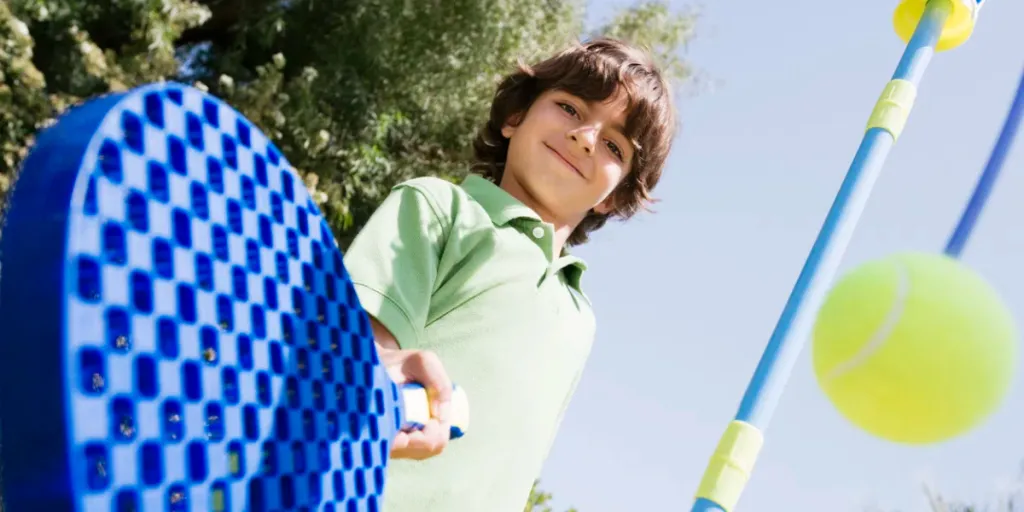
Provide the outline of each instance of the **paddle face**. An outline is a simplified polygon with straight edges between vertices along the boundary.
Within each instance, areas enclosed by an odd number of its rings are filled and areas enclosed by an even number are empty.
[[[10,510],[215,511],[308,510],[359,512],[379,510],[390,443],[403,421],[398,391],[377,360],[367,315],[360,307],[333,236],[302,182],[262,132],[225,103],[188,87],[164,83],[98,99],[74,109],[41,133],[12,194],[0,246],[0,416],[3,422],[3,495]]]

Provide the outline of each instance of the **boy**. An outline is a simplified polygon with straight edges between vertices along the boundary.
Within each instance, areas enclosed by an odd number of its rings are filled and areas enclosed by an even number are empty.
[[[521,512],[554,438],[561,418],[580,377],[594,337],[595,322],[591,305],[579,286],[586,264],[565,249],[580,244],[611,217],[628,218],[643,208],[660,177],[674,134],[675,118],[669,86],[646,55],[620,42],[603,39],[573,46],[533,67],[523,66],[500,83],[488,119],[475,142],[476,172],[458,186],[436,178],[417,178],[395,187],[347,251],[345,261],[363,305],[371,317],[381,357],[397,379],[421,382],[431,392],[438,419],[419,432],[396,438],[393,459],[389,470],[384,512]],[[471,429],[466,436],[448,444],[447,404],[452,380],[464,387],[471,402]]]

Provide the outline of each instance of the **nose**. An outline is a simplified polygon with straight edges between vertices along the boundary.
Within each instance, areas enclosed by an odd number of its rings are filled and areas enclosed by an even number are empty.
[[[582,151],[588,156],[592,155],[595,149],[598,131],[596,127],[587,125],[589,126],[581,126],[569,131],[567,135],[575,144]]]

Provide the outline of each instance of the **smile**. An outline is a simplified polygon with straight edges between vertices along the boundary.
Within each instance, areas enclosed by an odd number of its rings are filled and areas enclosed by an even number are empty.
[[[545,143],[544,146],[548,149],[559,159],[567,166],[577,174],[582,177],[585,177],[581,171],[567,159],[563,156],[556,150],[550,146]]]

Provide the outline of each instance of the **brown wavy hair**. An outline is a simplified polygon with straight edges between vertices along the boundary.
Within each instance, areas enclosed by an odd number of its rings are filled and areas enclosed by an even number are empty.
[[[608,215],[590,211],[566,241],[569,246],[586,243],[590,233],[600,228],[612,217],[627,219],[654,202],[651,193],[660,179],[676,129],[675,109],[670,85],[647,52],[608,37],[572,45],[553,56],[534,65],[520,62],[517,70],[504,78],[498,85],[488,119],[473,142],[476,161],[473,170],[498,185],[503,175],[510,141],[500,131],[506,123],[514,123],[524,115],[540,95],[549,90],[562,90],[588,102],[600,102],[609,99],[621,88],[627,96],[626,134],[637,148],[628,174],[612,193],[613,209]]]

